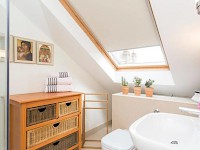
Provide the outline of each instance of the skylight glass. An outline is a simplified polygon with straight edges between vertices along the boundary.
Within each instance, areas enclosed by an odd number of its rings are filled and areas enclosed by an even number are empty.
[[[167,65],[165,57],[163,51],[162,53],[162,48],[159,46],[153,46],[151,47],[139,48],[135,49],[131,49],[115,51],[108,52],[108,53],[110,56],[118,66],[122,67],[127,66],[150,66],[163,65]]]

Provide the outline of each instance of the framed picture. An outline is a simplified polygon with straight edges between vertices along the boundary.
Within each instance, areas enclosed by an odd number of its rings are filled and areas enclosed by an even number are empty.
[[[49,65],[53,65],[54,52],[54,48],[53,44],[46,43],[42,42],[37,42],[37,64]]]
[[[17,37],[14,37],[14,62],[25,63],[36,63],[36,42],[34,40]]]
[[[10,39],[10,44],[9,47],[10,45],[9,50],[9,61],[12,62],[14,61],[14,38],[11,34],[9,38],[10,38],[9,41]]]

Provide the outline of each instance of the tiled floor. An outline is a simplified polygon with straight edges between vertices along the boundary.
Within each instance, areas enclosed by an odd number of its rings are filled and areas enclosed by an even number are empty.
[[[90,136],[85,139],[87,140],[101,140],[102,137],[106,135],[106,128],[103,128],[103,129]],[[100,141],[98,142],[92,142],[86,141],[84,146],[91,147],[101,147],[101,142]],[[95,148],[96,149],[83,148],[81,149],[84,150],[98,150]],[[109,133],[111,130],[111,126],[109,126]]]

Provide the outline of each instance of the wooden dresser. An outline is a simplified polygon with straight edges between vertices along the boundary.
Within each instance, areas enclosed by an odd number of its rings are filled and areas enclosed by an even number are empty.
[[[82,110],[82,93],[78,92],[67,92],[63,93],[35,93],[15,95],[10,96],[10,150],[81,150],[81,142]]]

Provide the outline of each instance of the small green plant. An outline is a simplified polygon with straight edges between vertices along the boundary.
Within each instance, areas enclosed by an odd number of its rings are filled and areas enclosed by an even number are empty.
[[[150,79],[146,81],[145,86],[148,88],[156,81]]]
[[[125,77],[122,76],[121,78],[121,82],[122,86],[128,86],[128,82],[126,81]]]
[[[142,79],[138,77],[134,77],[133,81],[135,86],[136,87],[140,87],[141,85],[141,83]]]

